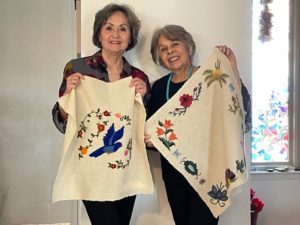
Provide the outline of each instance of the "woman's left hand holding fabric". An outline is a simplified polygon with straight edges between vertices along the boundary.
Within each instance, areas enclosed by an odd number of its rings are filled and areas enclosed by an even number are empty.
[[[215,46],[224,54],[225,54],[229,61],[231,65],[233,72],[238,84],[239,89],[241,90],[242,84],[241,85],[241,80],[239,74],[237,63],[237,61],[234,52],[228,46],[224,45],[217,45],[219,46]]]
[[[140,93],[143,98],[147,92],[147,87],[146,83],[141,79],[136,77],[132,79],[130,83],[129,87],[133,87],[134,85],[136,93]]]

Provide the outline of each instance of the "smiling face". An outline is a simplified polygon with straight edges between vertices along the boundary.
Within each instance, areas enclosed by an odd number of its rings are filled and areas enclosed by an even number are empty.
[[[169,39],[163,35],[162,34],[159,38],[158,43],[158,55],[162,64],[168,69],[173,72],[176,71],[182,70],[187,67],[187,64],[189,66],[191,62],[188,52],[187,47],[185,46],[183,42],[175,40],[173,41]]]
[[[116,11],[107,19],[106,23],[104,23],[100,30],[99,35],[99,40],[101,44],[102,48],[102,50],[107,52],[111,54],[123,54],[126,50],[129,44],[130,40],[130,29],[127,18],[124,13],[120,11]]]

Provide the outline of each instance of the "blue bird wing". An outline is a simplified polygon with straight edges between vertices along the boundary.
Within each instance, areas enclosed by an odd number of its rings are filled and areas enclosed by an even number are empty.
[[[115,133],[114,123],[113,123],[110,128],[109,128],[107,132],[103,138],[103,141],[104,145],[113,145],[114,142],[112,141],[113,139],[113,137]]]
[[[124,126],[117,131],[115,133],[112,137],[112,143],[114,144],[115,143],[123,137],[124,131]]]
[[[113,153],[117,151],[122,145],[122,143],[120,142],[119,142],[115,143],[115,144],[111,146],[107,146],[104,151],[107,153]]]
[[[121,146],[122,148],[122,143],[121,142],[117,142],[114,146],[114,152],[116,152]]]
[[[100,156],[101,155],[106,152],[105,150],[106,146],[102,146],[104,147],[101,147],[90,154],[88,155],[91,157],[95,157],[96,158]]]
[[[124,126],[117,131],[115,131],[114,122],[108,130],[106,134],[103,138],[103,141],[104,145],[114,145],[114,143],[115,143],[123,137],[124,131]]]

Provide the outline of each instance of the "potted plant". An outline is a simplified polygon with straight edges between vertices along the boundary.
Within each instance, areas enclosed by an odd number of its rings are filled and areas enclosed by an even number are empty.
[[[250,197],[251,219],[251,225],[256,225],[257,221],[258,213],[263,209],[264,205],[264,201],[258,197],[255,196],[255,192],[251,187],[250,192]]]

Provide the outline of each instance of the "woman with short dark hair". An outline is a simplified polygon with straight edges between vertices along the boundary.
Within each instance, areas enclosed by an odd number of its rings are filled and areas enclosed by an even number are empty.
[[[95,16],[93,38],[93,43],[101,49],[93,55],[87,57],[71,60],[65,65],[63,80],[59,90],[59,96],[67,95],[74,89],[78,87],[86,75],[107,82],[113,82],[127,77],[132,76],[130,86],[134,86],[136,92],[141,94],[145,104],[150,90],[150,84],[147,75],[139,69],[129,64],[123,55],[127,51],[131,49],[136,45],[140,28],[140,21],[137,17],[132,9],[127,5],[109,4],[97,12]],[[95,225],[129,225],[136,196],[134,195],[115,201],[94,201],[82,200],[85,206],[90,219],[91,223]],[[52,110],[53,120],[57,128],[63,133],[65,133],[68,115],[57,102]],[[105,98],[105,96],[99,96],[99,98]],[[104,174],[105,176],[109,177],[109,174]]]
[[[129,5],[128,5],[109,4],[102,9],[97,12],[95,16],[95,18],[93,30],[93,41],[94,45],[102,49],[101,43],[99,40],[99,32],[104,24],[105,24],[110,16],[115,12],[121,12],[126,16],[129,28],[130,28],[130,40],[127,49],[126,48],[127,51],[133,48],[137,44],[139,31],[141,26],[140,20],[138,18],[130,7]]]

